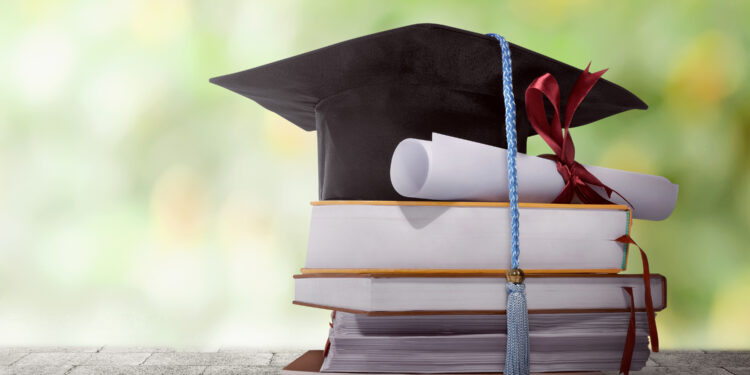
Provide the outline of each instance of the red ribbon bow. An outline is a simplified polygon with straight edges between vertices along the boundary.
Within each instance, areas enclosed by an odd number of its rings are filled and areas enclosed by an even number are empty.
[[[555,153],[541,156],[556,161],[557,169],[566,185],[552,203],[570,203],[576,194],[583,203],[600,204],[611,204],[612,202],[598,194],[591,186],[601,187],[609,198],[614,191],[627,202],[624,197],[604,184],[581,164],[575,161],[575,148],[569,130],[573,115],[580,104],[607,69],[594,73],[589,73],[590,63],[579,77],[570,94],[565,109],[564,124],[560,123],[560,91],[557,81],[551,74],[547,73],[534,80],[527,89],[525,95],[526,109],[530,123],[536,131]],[[554,111],[552,122],[548,121],[544,104],[543,97],[547,98],[552,104]]]

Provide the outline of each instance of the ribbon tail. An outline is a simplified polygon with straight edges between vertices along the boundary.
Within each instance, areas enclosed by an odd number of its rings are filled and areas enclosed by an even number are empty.
[[[526,297],[525,292],[525,284],[521,283],[517,284],[509,282],[506,285],[508,291],[506,312],[507,318],[507,336],[506,353],[504,371],[504,375],[529,375],[530,369],[529,352],[530,354],[528,314]]]
[[[594,175],[590,172],[580,163],[576,163],[575,167],[576,173],[579,177],[586,185],[595,186],[599,187],[605,190],[607,197],[601,197],[601,195],[592,190],[593,193],[602,198],[604,203],[605,201],[608,205],[613,203],[606,198],[611,198],[612,193],[616,194],[626,202],[626,204],[632,208],[634,208],[631,202],[621,194],[615,190],[606,185]]]
[[[568,129],[572,121],[573,116],[579,106],[600,78],[607,70],[607,69],[592,73],[589,72],[590,62],[589,65],[581,74],[575,83],[568,98],[565,109],[565,116],[563,125],[566,130]]]
[[[600,182],[598,183],[594,183],[586,182],[588,188],[591,190],[592,194],[596,195],[599,199],[594,198],[592,201],[588,202],[584,201],[585,203],[608,204],[616,204],[607,199],[608,198],[611,198],[612,193],[613,193],[620,197],[631,209],[635,209],[632,203],[625,197],[621,194],[615,190],[607,186]],[[597,186],[604,189],[607,196],[606,198],[602,196],[589,187],[591,186]],[[594,201],[593,200],[598,200],[598,202]]]
[[[630,302],[630,317],[626,339],[623,351],[619,373],[622,374],[628,375],[632,361],[635,344],[636,325],[635,314],[635,305],[632,287],[622,287],[629,296]]]
[[[565,185],[563,189],[553,201],[552,203],[558,204],[559,203],[563,204],[570,203],[574,197],[575,187],[571,181]]]
[[[545,141],[555,154],[560,155],[563,142],[563,135],[559,109],[560,101],[560,93],[559,86],[555,78],[550,73],[546,73],[533,81],[527,88],[525,94],[525,101],[528,120],[539,136]],[[553,113],[552,122],[548,121],[544,103],[544,96],[548,99],[553,108]]]
[[[330,351],[331,344],[330,339],[330,337],[326,339],[326,341],[323,352],[323,357],[327,357]]]
[[[323,356],[326,357],[329,353],[331,345],[330,337],[330,333],[329,332],[329,336],[326,340],[325,346],[324,347]],[[333,325],[333,321],[335,320],[336,312],[337,311],[333,310],[331,316],[331,322],[328,324],[332,331]]]
[[[590,186],[585,183],[581,183],[581,185],[577,186],[576,192],[577,192],[581,201],[587,204],[613,204],[612,202],[603,197],[594,190]]]
[[[655,319],[655,314],[651,290],[650,275],[649,263],[645,251],[628,235],[623,235],[614,241],[634,245],[639,249],[641,257],[643,268],[644,296],[649,329],[649,333],[652,351],[655,352],[659,352],[659,343],[658,332]]]
[[[635,208],[631,202],[621,194],[615,190],[610,188],[609,189],[611,192],[608,194],[614,193],[618,195],[621,199],[626,202],[626,203],[631,209],[635,210]]]

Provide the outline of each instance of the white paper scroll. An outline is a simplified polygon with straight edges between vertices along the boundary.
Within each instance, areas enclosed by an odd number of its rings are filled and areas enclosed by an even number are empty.
[[[433,133],[431,141],[408,138],[404,140],[397,146],[392,159],[390,172],[392,184],[397,192],[406,197],[437,200],[466,201],[508,201],[508,187],[506,165],[507,150],[500,148],[440,134]],[[663,177],[585,165],[587,170],[597,177],[606,185],[623,195],[632,205],[634,219],[662,220],[668,217],[675,208],[679,187]],[[558,172],[554,161],[524,154],[518,154],[518,182],[520,202],[548,203],[553,201],[565,186],[563,180]],[[598,193],[614,203],[628,205],[625,201],[614,193],[608,199],[601,188],[593,187]]]

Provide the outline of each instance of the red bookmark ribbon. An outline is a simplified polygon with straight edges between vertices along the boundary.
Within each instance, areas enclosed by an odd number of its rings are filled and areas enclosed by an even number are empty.
[[[619,373],[622,374],[628,375],[630,368],[634,351],[635,343],[636,326],[635,313],[635,305],[632,287],[623,287],[624,291],[629,295],[630,303],[630,316],[627,335],[623,351]]]
[[[655,314],[651,290],[650,275],[649,263],[645,251],[628,235],[624,235],[614,240],[617,242],[634,245],[639,249],[641,257],[643,269],[644,295],[646,312],[648,321],[651,346],[653,352],[659,352],[659,344],[658,333],[655,320]]]
[[[329,353],[331,346],[330,335],[326,340],[326,341],[323,352],[323,356],[326,358]],[[336,310],[335,309],[332,313],[331,317],[331,321],[329,324],[330,328],[333,328],[333,322],[335,319],[336,314]]]

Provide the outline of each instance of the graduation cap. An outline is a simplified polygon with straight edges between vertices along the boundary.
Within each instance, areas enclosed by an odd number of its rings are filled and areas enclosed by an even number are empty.
[[[404,199],[392,188],[389,171],[392,154],[399,142],[407,138],[429,139],[434,132],[500,147],[506,147],[501,71],[501,50],[497,40],[490,36],[436,24],[418,24],[386,31],[350,40],[241,72],[212,78],[212,82],[249,98],[307,131],[317,131],[318,143],[319,192],[321,200],[397,200]],[[518,150],[525,153],[527,137],[536,134],[526,117],[523,101],[526,88],[537,77],[549,72],[558,80],[561,93],[570,92],[581,70],[511,43],[514,94],[516,99]],[[598,81],[575,113],[571,126],[583,125],[631,109],[646,109],[647,105],[630,92],[604,79]],[[562,98],[563,109],[566,98]]]

